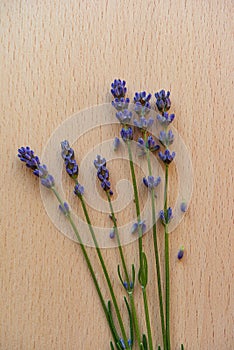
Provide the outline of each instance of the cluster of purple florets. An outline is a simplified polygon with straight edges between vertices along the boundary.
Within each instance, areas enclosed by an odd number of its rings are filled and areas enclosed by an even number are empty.
[[[175,159],[175,152],[171,152],[168,147],[174,142],[174,135],[172,130],[168,130],[168,127],[173,121],[176,115],[168,113],[171,106],[170,91],[161,90],[155,93],[156,103],[156,107],[159,113],[157,116],[157,120],[163,128],[159,135],[159,140],[164,148],[164,151],[160,151],[158,155],[161,161],[167,166]],[[146,155],[147,149],[153,152],[157,151],[161,148],[156,142],[152,136],[147,134],[154,122],[153,118],[147,116],[151,109],[151,105],[150,101],[152,96],[149,92],[147,94],[146,91],[136,92],[133,100],[134,106],[134,110],[140,118],[134,120],[134,126],[141,130],[145,136],[144,139],[139,137],[137,144],[140,151],[140,155]],[[127,88],[125,80],[115,79],[111,86],[111,92],[114,98],[112,104],[117,110],[116,116],[117,118],[123,126],[121,130],[120,134],[124,142],[133,140],[133,129],[130,125],[132,116],[132,112],[128,111],[129,99],[126,99]],[[154,189],[160,182],[160,178],[154,178],[153,176],[143,177],[143,183],[150,190]],[[160,214],[161,222],[167,225],[172,217],[172,209],[169,208],[165,211],[161,211]]]
[[[109,193],[109,195],[113,195],[113,191],[111,189],[111,185],[109,179],[109,171],[106,167],[106,159],[101,157],[100,155],[97,155],[96,159],[94,161],[94,165],[97,170],[97,176],[100,182],[101,182],[101,186],[104,191]]]
[[[74,180],[75,180],[76,184],[74,188],[74,194],[78,196],[78,197],[83,195],[84,193],[84,187],[80,184],[78,183],[77,179],[79,171],[79,168],[77,163],[75,159],[74,151],[70,146],[68,141],[66,140],[65,140],[61,142],[61,150],[62,148],[61,154],[62,158],[63,158],[66,169],[67,174]]]
[[[48,171],[46,165],[41,165],[40,161],[38,156],[35,155],[33,150],[29,149],[31,148],[27,146],[25,147],[21,147],[18,151],[18,157],[19,157],[21,161],[26,163],[26,166],[32,170],[34,175],[40,178],[41,182],[42,185],[48,188],[52,188],[55,184],[54,178],[53,177]]]

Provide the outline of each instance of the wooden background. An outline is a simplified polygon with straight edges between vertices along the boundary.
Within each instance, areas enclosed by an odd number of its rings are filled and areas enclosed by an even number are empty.
[[[130,96],[143,89],[154,92],[161,88],[170,89],[172,93],[173,111],[176,115],[175,124],[191,152],[195,177],[192,203],[183,221],[171,237],[172,349],[178,350],[180,342],[184,340],[185,350],[232,350],[234,342],[232,313],[233,303],[231,292],[233,277],[233,257],[231,232],[233,221],[233,176],[232,172],[233,152],[233,74],[233,24],[233,0],[123,1],[111,0],[91,1],[60,0],[28,1],[0,0],[1,26],[1,187],[2,203],[0,212],[1,218],[1,321],[0,350],[32,350],[70,350],[109,349],[110,336],[100,305],[78,245],[63,236],[54,226],[45,212],[40,195],[38,183],[16,158],[18,146],[29,144],[40,156],[46,142],[56,127],[73,113],[93,105],[110,101],[109,84],[115,77],[127,80]],[[102,250],[117,281],[115,266],[118,260],[116,250]],[[182,263],[176,263],[175,255],[181,242],[186,246],[186,254]],[[136,242],[124,248],[129,265],[137,250]],[[155,314],[156,306],[153,297],[155,286],[150,284],[151,308]],[[144,238],[145,250],[150,249],[152,242],[151,234]],[[158,334],[159,320],[152,317],[154,331]],[[124,306],[121,301],[121,290],[116,282],[115,286],[124,312]],[[101,269],[97,265],[98,279],[102,283]],[[94,251],[89,248],[91,254],[94,261]],[[139,302],[138,313],[143,311]],[[152,250],[148,257],[153,259]],[[144,326],[143,315],[140,322]]]

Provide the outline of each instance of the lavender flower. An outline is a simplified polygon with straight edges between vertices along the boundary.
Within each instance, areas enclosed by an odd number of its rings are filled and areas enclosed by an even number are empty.
[[[158,91],[160,92],[155,93],[156,101],[156,105],[159,111],[161,112],[165,112],[169,110],[171,106],[171,102],[169,96],[170,96],[170,92],[168,91],[166,94],[165,90]]]
[[[129,128],[122,128],[120,134],[124,142],[126,142],[128,140],[132,140],[133,138],[133,131],[131,127],[127,127]]]
[[[64,160],[65,165],[66,167],[66,171],[71,178],[75,180],[76,179],[77,179],[79,171],[78,165],[75,159],[74,158],[74,151],[70,146],[68,141],[66,140],[62,142],[61,141],[61,146],[62,150],[61,155]]]
[[[47,169],[46,165],[39,165],[38,168],[38,170],[35,170],[34,173],[38,171],[38,175],[41,179],[41,184],[46,187],[49,188],[50,188],[54,187],[55,183],[53,176],[49,174]]]
[[[164,131],[160,131],[159,140],[163,145],[167,147],[168,146],[172,144],[174,140],[174,133],[173,135],[172,130],[167,131],[169,132]]]
[[[116,118],[118,119],[121,124],[125,125],[130,123],[132,116],[132,112],[128,111],[130,110],[125,109],[125,110],[117,112],[116,114]]]
[[[184,254],[184,246],[181,246],[177,255],[178,260],[181,260],[183,258]]]
[[[100,155],[97,155],[96,158],[93,163],[94,163],[95,168],[97,169],[101,166],[104,166],[105,168],[106,164],[106,159],[101,157]]]
[[[124,280],[123,285],[126,290],[132,289],[133,287],[134,286],[132,280],[129,284],[129,286],[126,280],[125,282]]]
[[[115,230],[116,229],[112,228],[109,234],[109,237],[112,239],[116,238],[115,237]]]
[[[138,149],[139,147],[140,152],[139,156],[144,156],[146,153],[146,149],[148,149],[152,152],[157,151],[160,147],[155,141],[152,136],[148,136],[146,142],[142,139],[144,138],[139,138],[137,143]]]
[[[170,164],[173,160],[175,156],[175,152],[170,153],[169,149],[166,149],[164,153],[160,152],[158,154],[161,160],[166,164]]]
[[[70,210],[68,205],[65,201],[62,207],[61,203],[59,206],[60,211],[66,216],[68,216],[70,212]]]
[[[156,143],[152,136],[148,136],[148,138],[146,142],[146,146],[149,150],[153,152],[159,150],[160,146],[157,144]]]
[[[174,114],[170,114],[170,116],[168,113],[164,112],[163,115],[157,115],[157,118],[159,122],[162,126],[166,127],[174,120],[175,116]]]
[[[69,159],[66,159],[65,163],[66,167],[66,171],[68,174],[72,179],[77,179],[79,170],[78,166],[75,159],[72,159],[74,160],[67,158]]]
[[[134,111],[139,115],[143,116],[148,114],[149,113],[151,108],[149,103],[146,103],[143,107],[142,104],[140,102],[136,102],[134,107]]]
[[[120,98],[124,98],[127,91],[126,84],[126,82],[119,79],[115,79],[113,83],[111,85],[111,92],[114,97],[120,99]]]
[[[84,193],[84,188],[81,184],[77,183],[76,184],[74,188],[74,194],[78,196],[79,197],[81,197]]]
[[[151,190],[159,185],[161,181],[161,178],[159,177],[155,179],[154,176],[148,176],[148,178],[144,177],[143,180],[144,185]]]
[[[41,179],[41,184],[46,187],[50,189],[55,185],[55,182],[53,176],[49,174],[46,165],[41,165],[40,162],[39,157],[34,155],[34,151],[30,149],[30,147],[26,146],[28,147],[21,147],[18,151],[18,156],[22,162],[25,162],[27,167],[28,167],[33,170],[33,174]]]
[[[134,99],[135,107],[134,109],[136,113],[143,116],[149,113],[151,108],[150,104],[149,100],[150,101],[152,95],[150,94],[147,95],[145,91],[137,93],[136,91]]]
[[[22,147],[19,149],[18,150],[18,156],[22,162],[25,162],[27,167],[28,167],[33,170],[39,169],[38,168],[39,164],[40,166],[40,161],[38,157],[34,155],[34,151],[29,148],[31,147],[25,146],[27,147]],[[36,176],[40,176],[39,175],[35,173]]]
[[[121,337],[119,340],[121,347],[123,350],[127,348],[126,347],[123,339]]]
[[[183,201],[180,206],[180,208],[182,212],[186,212],[187,210],[187,203]]]
[[[149,106],[146,108],[150,108],[150,104],[149,102],[151,98],[152,95],[150,94],[147,95],[145,91],[141,91],[143,92],[136,92],[134,98],[134,103],[140,102],[139,103],[143,106]]]
[[[138,232],[140,226],[142,233],[142,234],[146,231],[146,227],[145,220],[140,221],[138,224],[137,222],[133,224],[133,225],[131,229],[131,233],[133,234],[137,232]]]
[[[113,102],[112,100],[112,105],[116,110],[121,111],[127,109],[128,109],[128,107],[130,102],[129,98],[126,98],[122,97],[120,98],[115,98]]]
[[[65,140],[61,142],[61,146],[62,150],[61,155],[64,160],[68,159],[66,158],[73,159],[74,157],[74,150],[71,148],[70,147],[69,142],[66,140]]]
[[[166,212],[165,214],[164,210],[161,210],[159,214],[160,219],[162,224],[165,225],[169,223],[173,217],[172,209],[173,208],[169,207]]]
[[[134,120],[134,125],[140,129],[146,131],[148,129],[153,125],[154,119],[150,117],[151,118],[147,119],[143,116],[141,116],[139,120],[138,122],[138,120]]]
[[[110,187],[111,187],[111,185],[109,179],[109,172],[107,168],[103,165],[102,165],[98,167],[97,176],[101,183],[101,188],[102,186],[103,190],[107,192],[111,195],[113,195],[113,192]],[[102,159],[101,156],[96,156],[100,159]]]
[[[119,147],[120,143],[120,141],[118,137],[115,137],[115,138],[113,142],[113,147],[115,152]]]

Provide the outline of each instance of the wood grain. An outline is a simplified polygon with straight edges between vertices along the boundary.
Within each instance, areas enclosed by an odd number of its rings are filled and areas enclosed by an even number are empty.
[[[109,88],[110,82],[116,77],[124,78],[128,82],[129,96],[143,89],[154,92],[161,88],[170,89],[172,93],[173,110],[176,115],[175,125],[191,152],[194,169],[194,188],[191,206],[183,221],[173,234],[170,241],[171,260],[172,318],[172,350],[179,350],[180,341],[184,341],[186,350],[204,350],[233,349],[233,268],[233,174],[232,170],[233,154],[233,39],[233,2],[216,0],[140,1],[93,0],[87,1],[62,0],[58,1],[10,1],[0,0],[1,18],[1,190],[2,194],[1,221],[1,319],[0,349],[5,350],[70,350],[109,349],[110,336],[100,305],[78,245],[63,236],[53,225],[44,209],[40,196],[38,183],[18,161],[16,155],[17,148],[28,143],[39,155],[53,131],[71,114],[87,107],[110,101]],[[122,292],[118,285],[116,273],[117,253],[113,249],[102,251],[115,279],[115,287],[124,312],[124,306],[121,300]],[[129,265],[137,250],[136,242],[124,247]],[[174,260],[181,242],[186,246],[185,259],[179,264]],[[149,251],[149,259],[153,259],[151,234],[144,238],[145,249]],[[155,288],[153,282],[149,289],[152,312],[158,312],[154,298]],[[94,250],[88,248],[97,267],[98,280],[104,284],[100,268],[95,261]],[[155,334],[159,334],[159,317],[151,317]],[[139,301],[138,310],[142,314],[142,307]],[[141,316],[141,326],[145,325]]]

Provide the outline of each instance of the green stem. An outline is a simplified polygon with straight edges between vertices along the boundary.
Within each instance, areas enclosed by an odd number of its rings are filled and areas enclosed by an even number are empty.
[[[167,344],[167,350],[170,350],[170,298],[170,274],[169,253],[169,242],[168,225],[167,221],[168,221],[167,213],[168,201],[168,164],[166,164],[165,169],[165,180],[164,201],[164,214],[166,222],[164,231],[165,239],[165,272],[166,288],[165,286],[166,292],[165,300],[166,308],[166,324]]]
[[[125,260],[121,244],[118,229],[116,219],[113,208],[110,196],[108,192],[106,192],[113,221],[116,235],[118,244],[118,247],[125,275],[126,280],[128,284],[129,287],[130,283],[130,280],[129,275],[127,269]],[[134,297],[132,292],[128,292],[133,318],[138,345],[140,346],[141,340],[141,339],[138,320],[135,306]]]
[[[127,141],[128,150],[130,167],[132,179],[133,186],[134,192],[135,203],[137,218],[138,224],[139,224],[141,220],[140,213],[140,209],[138,193],[136,179],[134,168],[134,166],[132,158],[132,154],[130,145],[130,141]],[[139,247],[139,252],[140,268],[142,265],[142,230],[141,225],[138,225],[138,233],[139,237],[138,241]]]
[[[149,350],[153,350],[152,336],[150,322],[149,312],[147,299],[146,288],[144,287],[142,287],[143,298],[144,302],[145,315],[146,321],[147,331],[149,346]]]
[[[137,340],[139,347],[140,347],[142,342],[141,339],[141,335],[140,333],[138,320],[136,310],[133,294],[132,293],[128,293],[130,301],[131,309],[134,322],[135,329]]]
[[[164,348],[166,350],[167,346],[166,336],[165,323],[164,316],[163,299],[162,295],[161,278],[160,266],[159,255],[157,237],[156,219],[155,202],[155,193],[154,188],[152,188],[151,193],[152,214],[153,232],[154,251],[155,255],[156,270],[157,276],[157,284],[158,288],[159,306],[160,310],[161,326]],[[148,148],[147,149],[147,160],[148,166],[149,176],[152,176],[152,171],[150,157],[150,152]],[[146,142],[146,132],[144,136]]]
[[[95,275],[93,268],[82,240],[80,236],[77,228],[70,214],[69,215],[68,213],[67,218],[70,223],[79,243],[84,257],[86,261],[89,270],[92,278],[99,297],[102,306],[109,325],[114,339],[115,339],[115,335],[114,334],[111,326],[107,307],[106,306],[101,290]],[[56,189],[53,186],[51,189],[56,197],[59,203],[63,206],[64,204],[59,194]]]
[[[110,196],[108,192],[106,192],[111,213],[111,214],[113,221],[115,230],[116,238],[117,236],[118,247],[124,271],[126,280],[128,284],[129,285],[130,285],[130,281],[129,276],[126,265],[120,240],[118,229],[116,219],[113,208]]]
[[[137,186],[135,173],[133,161],[132,157],[132,153],[129,140],[127,142],[128,150],[130,166],[131,173],[134,192],[135,204],[138,223],[139,224],[141,220],[140,211],[139,199]],[[145,291],[145,287],[142,286],[143,297],[144,301],[144,307],[146,323],[149,342],[151,341],[150,349],[154,349],[152,347],[152,337],[150,321],[149,314],[147,299],[147,295]],[[139,243],[139,252],[140,268],[140,272],[142,269],[143,264],[142,261],[143,254],[142,241],[142,230],[141,225],[138,225],[138,229],[139,237],[138,241]]]
[[[105,265],[98,243],[90,220],[86,206],[86,205],[82,196],[79,196],[86,219],[86,220],[88,224],[91,235],[94,242],[97,253],[104,273],[109,289],[114,306],[119,324],[122,334],[125,344],[128,344],[128,342],[124,326],[120,312],[117,302],[112,285],[110,279],[108,272]]]

